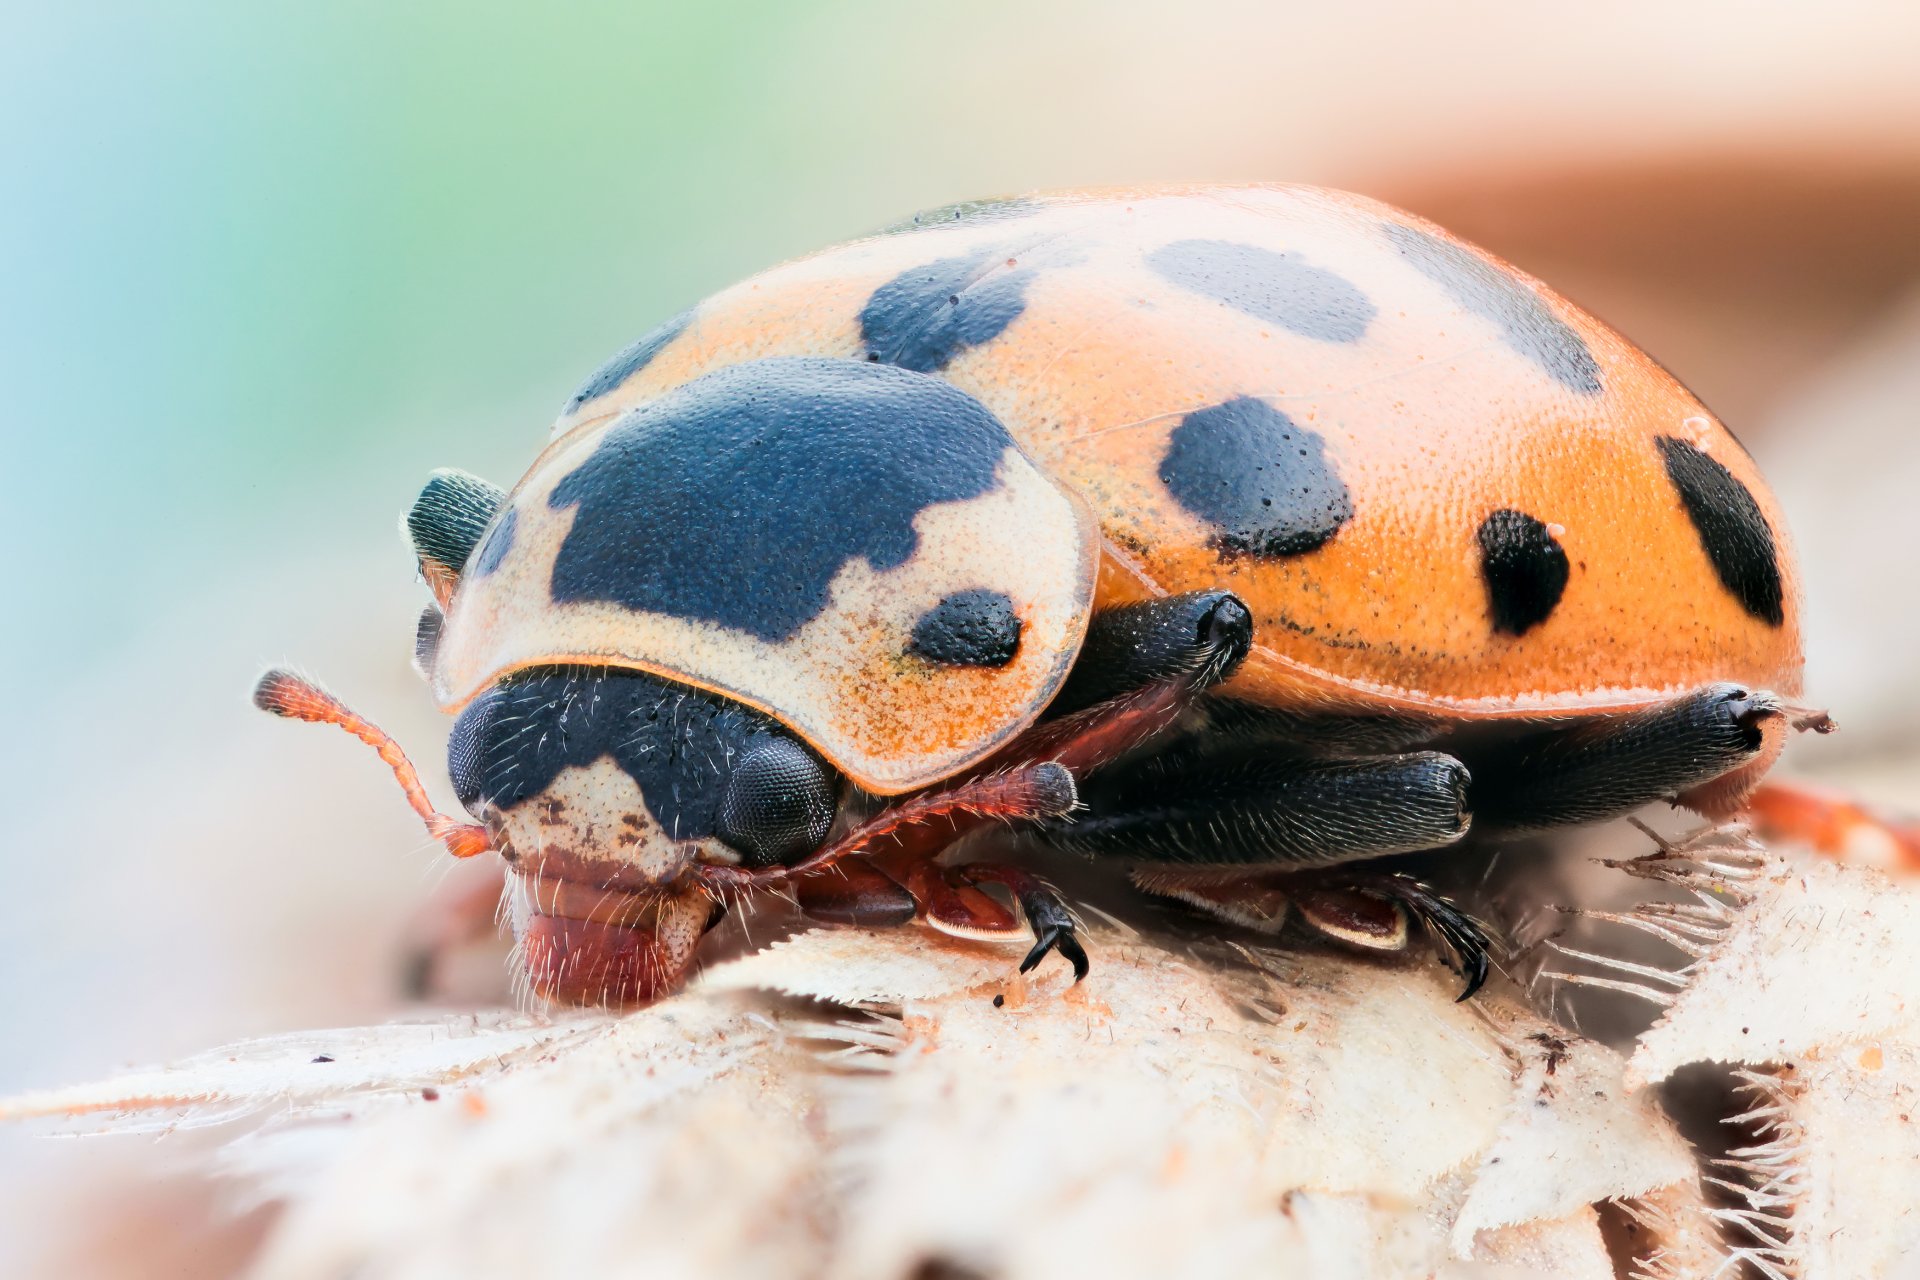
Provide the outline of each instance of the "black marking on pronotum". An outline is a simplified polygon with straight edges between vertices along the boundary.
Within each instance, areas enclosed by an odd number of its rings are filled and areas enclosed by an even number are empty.
[[[1361,338],[1376,314],[1376,307],[1363,291],[1339,274],[1311,264],[1297,254],[1229,241],[1185,240],[1168,244],[1147,255],[1147,264],[1169,282],[1304,336],[1326,342],[1351,343]]]
[[[1210,544],[1223,554],[1280,557],[1312,552],[1330,539],[1354,514],[1349,491],[1326,454],[1325,441],[1261,399],[1238,398],[1188,415],[1174,430],[1159,469],[1160,478],[1180,505],[1215,528]]]
[[[566,411],[571,413],[585,403],[614,389],[642,370],[656,358],[662,350],[687,330],[695,315],[694,309],[688,309],[666,321],[625,348],[594,373],[570,398]]]
[[[973,498],[989,491],[1012,440],[1001,423],[978,402],[940,379],[852,360],[782,358],[741,364],[717,371],[630,412],[609,426],[590,457],[555,486],[549,502],[554,509],[579,508],[552,568],[554,602],[605,601],[632,609],[712,622],[772,642],[785,641],[827,607],[829,584],[857,556],[880,572],[901,567],[920,547],[913,520],[929,505]]]
[[[999,245],[963,256],[946,258],[909,268],[873,292],[859,316],[862,336],[870,360],[924,373],[939,372],[962,352],[996,338],[1024,311],[1026,290],[1035,273],[1030,267],[1007,267],[1008,258],[1018,256]]]
[[[1542,297],[1515,277],[1470,250],[1404,224],[1385,223],[1385,235],[1418,271],[1443,287],[1458,305],[1498,326],[1504,342],[1564,386],[1583,395],[1597,395],[1604,389],[1599,366],[1581,336],[1550,309]]]
[[[1718,461],[1685,440],[1660,435],[1655,439],[1668,474],[1722,584],[1751,616],[1777,627],[1784,622],[1784,591],[1773,533],[1752,493]]]
[[[771,719],[731,701],[643,673],[600,667],[561,666],[520,672],[489,688],[460,713],[449,741],[449,773],[460,802],[473,815],[509,810],[544,793],[561,771],[609,758],[638,783],[647,809],[661,829],[684,841],[715,835],[722,826],[721,809],[735,771],[748,756],[776,750],[787,763],[803,759],[817,766],[820,776],[832,777],[811,750]]]
[[[1491,513],[1480,525],[1477,536],[1494,629],[1517,637],[1547,619],[1558,603],[1569,580],[1570,567],[1568,557],[1546,524],[1523,512],[1502,508]]]
[[[517,525],[517,511],[510,507],[501,513],[489,529],[473,559],[473,573],[477,576],[484,577],[493,573],[513,546]]]
[[[1018,649],[1023,623],[1014,610],[1013,602],[1005,593],[988,589],[967,589],[950,594],[920,617],[913,629],[908,651],[928,660],[948,665],[999,668],[1011,663]]]
[[[1024,197],[1007,197],[964,201],[920,211],[876,230],[873,235],[894,235],[931,228],[1004,222],[1032,214],[1046,207],[1042,201]]]
[[[417,556],[424,561],[430,560],[457,572],[463,567],[506,498],[505,491],[476,476],[452,468],[434,471],[405,518],[407,531]]]

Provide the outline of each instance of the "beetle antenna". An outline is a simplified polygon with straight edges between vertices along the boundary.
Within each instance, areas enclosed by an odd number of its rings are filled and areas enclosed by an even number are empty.
[[[253,702],[258,708],[283,717],[339,726],[374,749],[392,770],[414,811],[421,817],[431,837],[442,842],[453,856],[464,859],[486,852],[491,846],[486,827],[459,821],[435,810],[414,766],[398,743],[381,728],[354,712],[317,685],[282,669],[271,669],[262,676],[253,691]]]

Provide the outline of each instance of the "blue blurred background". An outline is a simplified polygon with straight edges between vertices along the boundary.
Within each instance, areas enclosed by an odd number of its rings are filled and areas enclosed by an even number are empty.
[[[380,769],[340,735],[288,728],[246,706],[253,675],[291,657],[403,737],[442,796],[444,726],[406,666],[419,590],[396,521],[430,468],[452,464],[510,483],[569,391],[610,352],[699,296],[773,262],[955,198],[1093,183],[1195,178],[1324,181],[1410,205],[1516,259],[1641,340],[1721,411],[1775,474],[1808,561],[1815,691],[1847,720],[1851,741],[1806,764],[1905,795],[1919,686],[1910,535],[1901,522],[1920,468],[1909,420],[1920,344],[1920,15],[1899,3],[1797,5],[1621,3],[1571,19],[1558,6],[1058,3],[521,5],[433,2],[123,3],[0,4],[0,430],[4,433],[4,776],[10,785],[0,864],[14,904],[0,1010],[0,1092],[40,1085],[274,1029],[389,1016],[404,923],[445,871]],[[0,1270],[81,1269],[218,1274],[245,1235],[211,1230],[157,1251],[143,1224],[197,1214],[202,1190],[159,1190],[132,1156],[127,1178],[0,1133],[0,1200],[37,1230],[7,1232]]]

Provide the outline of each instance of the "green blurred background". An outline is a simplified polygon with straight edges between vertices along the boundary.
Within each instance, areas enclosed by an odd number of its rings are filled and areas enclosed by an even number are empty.
[[[632,337],[706,293],[770,263],[955,198],[1102,182],[1197,178],[1326,181],[1411,205],[1515,258],[1645,342],[1740,430],[1776,476],[1808,560],[1815,679],[1856,736],[1833,757],[1869,774],[1903,749],[1920,700],[1910,543],[1893,522],[1920,476],[1909,420],[1920,335],[1920,18],[1910,5],[1853,1],[1825,5],[1620,3],[1600,12],[1527,4],[878,4],[121,3],[0,4],[0,430],[4,433],[4,775],[10,785],[0,864],[14,906],[0,1007],[0,1092],[55,1081],[247,1034],[392,1013],[394,958],[410,917],[445,871],[380,769],[344,738],[269,721],[245,704],[251,679],[266,662],[294,658],[404,739],[441,796],[444,726],[406,665],[419,590],[396,521],[430,468],[452,464],[510,483],[573,385]],[[84,1212],[81,1163],[0,1133],[0,1186],[16,1220]],[[146,1216],[190,1213],[145,1182],[57,1255],[105,1275]],[[166,1265],[211,1275],[225,1246],[214,1238]],[[1836,446],[1848,429],[1880,434],[1871,468]]]

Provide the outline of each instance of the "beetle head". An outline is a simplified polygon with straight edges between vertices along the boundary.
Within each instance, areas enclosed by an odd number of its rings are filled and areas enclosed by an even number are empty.
[[[761,867],[796,861],[822,845],[835,818],[842,787],[836,773],[778,722],[725,699],[635,671],[578,666],[543,668],[517,673],[496,684],[462,711],[449,744],[449,768],[462,805],[489,828],[502,855],[521,872],[627,892],[672,886],[694,862]]]

